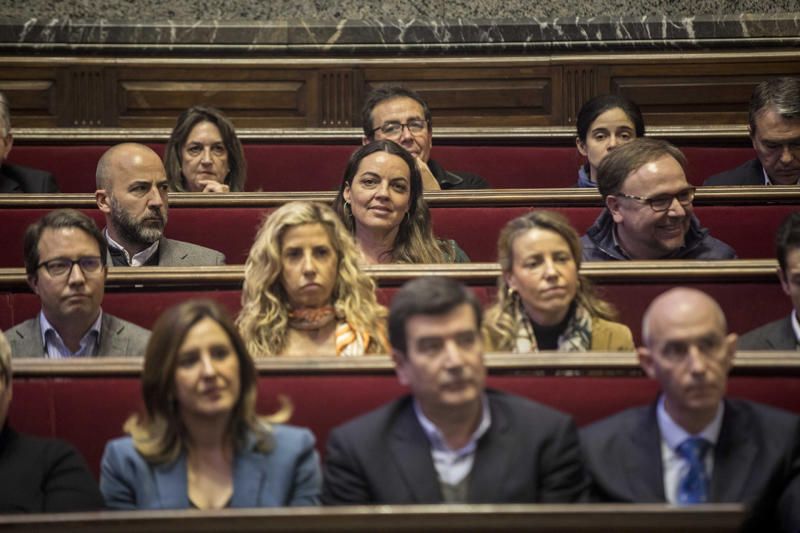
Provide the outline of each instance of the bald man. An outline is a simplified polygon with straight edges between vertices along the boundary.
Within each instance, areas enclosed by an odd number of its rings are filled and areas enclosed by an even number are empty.
[[[200,246],[166,238],[163,235],[168,218],[168,182],[162,161],[154,151],[144,145],[132,143],[124,143],[113,147],[104,153],[98,164],[96,174],[96,203],[107,219],[104,234],[108,242],[109,261],[115,266],[209,266],[225,264],[225,256],[220,252]]]
[[[734,359],[737,335],[728,333],[724,313],[713,299],[698,290],[677,288],[662,294],[651,303],[643,319],[644,346],[637,349],[640,364],[647,376],[658,381],[662,392],[654,404],[630,409],[589,426],[581,432],[582,446],[593,481],[595,500],[609,502],[666,502],[677,504],[716,502],[741,502],[758,505],[759,520],[775,521],[774,525],[764,525],[764,531],[780,528],[795,531],[800,527],[800,418],[790,413],[744,400],[725,399],[727,376]]]

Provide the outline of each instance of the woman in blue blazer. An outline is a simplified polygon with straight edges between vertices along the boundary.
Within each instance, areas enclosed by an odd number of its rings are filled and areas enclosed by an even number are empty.
[[[318,504],[321,479],[318,456],[314,447],[314,437],[307,429],[278,424],[289,417],[291,407],[286,405],[276,414],[266,419],[256,416],[257,374],[254,365],[234,325],[223,309],[213,301],[189,301],[168,310],[155,324],[145,356],[142,385],[145,414],[131,416],[124,427],[129,436],[108,442],[102,461],[100,487],[108,507],[116,509],[152,509],[297,506]]]

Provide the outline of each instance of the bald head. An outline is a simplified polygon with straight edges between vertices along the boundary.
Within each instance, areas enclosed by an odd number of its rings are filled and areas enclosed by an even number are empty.
[[[679,287],[663,293],[653,300],[644,314],[642,326],[642,337],[645,344],[650,346],[677,326],[686,323],[697,323],[704,319],[710,319],[717,333],[723,336],[727,333],[727,323],[723,312],[718,303],[704,292],[694,289]]]
[[[159,167],[165,173],[162,161],[156,152],[144,145],[136,143],[122,143],[109,148],[101,157],[96,168],[96,189],[112,189],[116,177],[134,170],[143,168],[148,169],[155,169]]]

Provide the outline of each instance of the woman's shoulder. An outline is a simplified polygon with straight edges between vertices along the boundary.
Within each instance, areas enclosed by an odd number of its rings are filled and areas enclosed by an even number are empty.
[[[597,317],[593,317],[592,322],[592,338],[591,349],[595,351],[633,351],[635,347],[631,330],[627,325]]]
[[[276,446],[276,449],[283,447],[290,449],[299,449],[313,447],[316,441],[314,435],[308,428],[286,424],[275,424],[271,427]]]
[[[466,253],[459,245],[455,240],[451,239],[446,239],[441,242],[444,242],[448,250],[453,263],[467,263],[472,262]]]

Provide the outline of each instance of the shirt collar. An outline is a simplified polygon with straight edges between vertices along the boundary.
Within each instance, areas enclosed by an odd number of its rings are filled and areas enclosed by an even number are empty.
[[[705,428],[698,433],[693,435],[689,433],[676,423],[665,409],[664,401],[664,395],[662,394],[659,399],[657,406],[657,419],[662,439],[667,444],[670,449],[674,450],[689,437],[700,437],[710,442],[712,446],[716,445],[721,427],[724,410],[724,402],[720,402],[714,418]]]
[[[773,185],[773,183],[767,173],[762,163],[762,171],[764,179],[764,184],[767,185]],[[800,184],[800,179],[799,177],[796,183],[796,184]]]
[[[458,455],[464,455],[473,453],[477,446],[477,442],[489,428],[491,424],[491,416],[486,395],[482,394],[481,398],[482,408],[481,419],[476,429],[471,436],[467,444],[459,450],[451,450],[447,445],[443,435],[433,422],[425,416],[417,400],[415,398],[413,404],[415,414],[422,428],[429,440],[433,449],[437,450],[454,452]]]
[[[791,316],[791,323],[795,338],[797,344],[800,345],[800,322],[798,322],[797,311],[792,309]]]
[[[156,252],[160,243],[160,239],[151,244],[150,246],[134,255],[131,257],[126,249],[112,238],[108,232],[108,228],[105,228],[104,231],[108,244],[123,253],[126,260],[130,266],[137,267],[144,265]]]
[[[47,319],[43,311],[39,313],[40,331],[45,352],[50,357],[87,356],[91,356],[96,355],[99,343],[103,312],[101,308],[97,317],[90,327],[80,340],[78,351],[71,352],[58,332]]]

